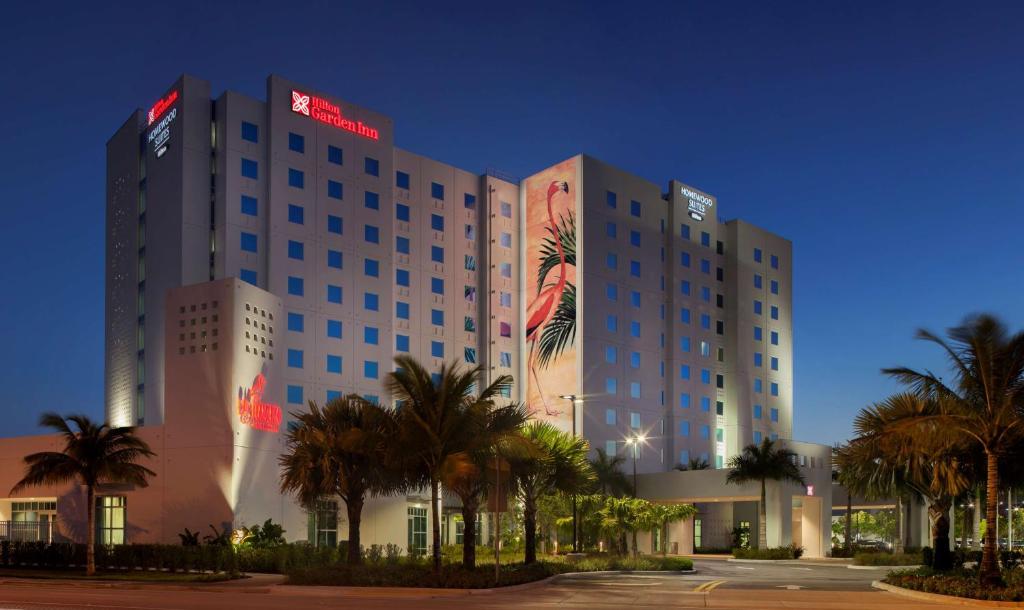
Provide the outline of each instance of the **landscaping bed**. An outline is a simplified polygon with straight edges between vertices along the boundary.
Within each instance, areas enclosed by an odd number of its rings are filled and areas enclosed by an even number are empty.
[[[880,567],[889,566],[918,566],[924,563],[922,553],[898,553],[876,552],[866,552],[854,554],[853,565],[862,566],[876,566]]]
[[[909,590],[979,600],[1017,602],[1024,601],[1024,573],[1021,569],[1007,570],[1002,573],[1007,587],[997,588],[982,586],[979,582],[977,569],[960,569],[942,573],[936,572],[930,568],[923,567],[915,570],[892,571],[883,581],[884,583]]]
[[[495,583],[493,558],[482,558],[475,570],[467,570],[457,563],[446,563],[439,576],[434,574],[429,558],[415,558],[405,557],[379,561],[368,561],[359,566],[338,565],[290,569],[286,584],[295,585],[422,587],[473,589],[523,584],[570,572],[623,571],[678,571],[692,569],[692,561],[686,558],[675,557],[642,556],[637,558],[602,555],[592,555],[579,558],[553,555],[540,557],[536,563],[524,565],[520,556],[517,561],[501,565],[499,581]]]
[[[787,546],[762,549],[752,548],[735,548],[731,551],[734,558],[748,560],[789,560],[798,559],[802,556],[804,549],[801,547],[793,545]]]
[[[21,568],[0,568],[0,579],[9,578],[16,578],[50,580],[125,581],[129,582],[176,583],[205,583],[222,582],[236,578],[225,572],[217,573],[189,573],[146,570],[125,570],[99,571],[93,576],[87,576],[84,569],[43,569]]]

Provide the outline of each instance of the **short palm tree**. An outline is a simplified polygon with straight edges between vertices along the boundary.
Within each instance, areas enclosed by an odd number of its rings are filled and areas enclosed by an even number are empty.
[[[697,514],[697,508],[690,504],[662,504],[643,501],[640,507],[639,529],[646,531],[659,530],[662,542],[661,547],[662,555],[667,555],[667,536],[669,524],[691,518]],[[634,552],[636,552],[636,543],[634,539]]]
[[[476,469],[472,453],[478,445],[478,425],[511,382],[511,377],[503,375],[477,393],[483,375],[483,367],[468,368],[452,362],[442,366],[435,381],[423,365],[408,355],[395,357],[396,370],[387,376],[385,385],[400,408],[398,445],[411,483],[429,485],[431,493],[433,571],[439,574],[441,567],[441,543],[439,505],[440,484],[445,481],[453,481],[470,476]]]
[[[146,442],[136,436],[134,427],[111,427],[106,424],[97,424],[85,415],[61,416],[55,413],[45,413],[40,417],[39,425],[56,430],[64,442],[63,452],[41,452],[25,456],[26,474],[11,490],[13,494],[32,486],[65,484],[76,481],[87,488],[87,534],[86,553],[87,575],[95,575],[96,487],[102,484],[123,483],[144,487],[148,486],[148,479],[156,474],[137,461],[155,456]]]
[[[357,395],[349,395],[329,401],[323,408],[310,400],[308,412],[292,413],[299,424],[287,434],[287,451],[278,459],[282,469],[281,492],[294,494],[302,505],[313,511],[322,498],[337,495],[345,502],[348,521],[347,560],[349,564],[361,563],[360,542],[361,514],[367,496],[386,495],[402,489],[403,484],[399,470],[390,459],[390,448],[397,433],[397,418],[393,410],[384,408]]]
[[[882,371],[909,385],[917,392],[938,398],[938,412],[931,417],[943,428],[954,430],[978,444],[986,459],[986,523],[995,523],[997,512],[1000,462],[1006,459],[1014,446],[1024,435],[1024,333],[1010,333],[1004,323],[992,315],[984,314],[968,318],[960,325],[949,330],[946,340],[922,328],[916,337],[936,344],[944,351],[954,373],[949,383],[929,370],[920,371],[906,367],[889,368]],[[996,586],[1002,583],[997,557],[996,528],[987,528],[979,574],[980,582],[987,586]]]
[[[760,445],[753,444],[746,446],[741,454],[732,457],[728,464],[730,471],[727,476],[727,483],[740,484],[759,481],[761,498],[759,503],[758,548],[767,549],[766,520],[766,482],[770,480],[783,482],[787,481],[806,486],[805,480],[796,463],[796,454],[769,438],[765,438]]]
[[[590,464],[595,476],[597,489],[604,495],[622,496],[633,492],[630,480],[622,470],[626,457],[617,453],[609,456],[603,449],[598,448],[594,459],[590,460]]]
[[[578,494],[594,486],[595,477],[587,456],[589,445],[585,439],[573,436],[545,422],[534,421],[523,428],[522,435],[535,447],[531,455],[511,459],[512,477],[518,496],[523,503],[525,551],[524,564],[536,562],[537,512],[539,497],[553,493]]]

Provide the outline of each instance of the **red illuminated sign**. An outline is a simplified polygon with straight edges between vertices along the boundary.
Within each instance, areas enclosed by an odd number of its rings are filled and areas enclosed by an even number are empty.
[[[178,98],[179,94],[177,90],[174,90],[165,97],[158,100],[148,112],[148,125],[152,125],[156,119],[160,117]]]
[[[278,432],[283,418],[282,411],[278,405],[264,402],[263,397],[266,385],[266,380],[264,374],[258,374],[255,378],[251,388],[247,390],[240,388],[237,410],[239,418],[241,423],[257,430],[272,432]]]
[[[367,125],[360,121],[343,118],[340,107],[323,98],[304,93],[296,90],[292,90],[292,111],[309,117],[319,121],[373,140],[379,140],[379,134],[378,130]]]

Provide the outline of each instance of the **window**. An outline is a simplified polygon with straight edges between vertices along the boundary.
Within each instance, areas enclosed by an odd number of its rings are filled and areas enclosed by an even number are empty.
[[[702,300],[706,302],[710,302],[710,288],[706,287],[701,287],[701,296]]]
[[[398,203],[395,208],[396,212],[396,219],[399,221],[410,222],[410,209],[408,205]]]
[[[641,203],[637,201],[632,200],[630,204],[630,214],[635,217],[641,217]]]
[[[639,429],[641,426],[641,417],[640,413],[636,412],[630,412],[630,427],[634,429]]]
[[[368,175],[375,176],[379,176],[379,161],[373,158],[369,157],[365,157],[364,162],[364,172]]]
[[[328,162],[334,164],[339,165],[343,165],[343,152],[341,148],[330,145],[329,144],[327,148],[328,156]]]
[[[288,145],[289,150],[300,153],[304,153],[304,138],[302,135],[291,132],[289,132]]]
[[[691,337],[680,337],[680,351],[688,353],[691,351]]]
[[[770,283],[770,290],[771,294],[776,295],[780,294],[779,293],[779,284],[777,280],[771,280]]]
[[[754,444],[758,445],[762,444],[763,436],[762,432],[758,431],[754,431],[753,434],[753,440]]]
[[[691,397],[689,393],[680,393],[680,407],[683,408],[689,409],[691,405]]]
[[[689,380],[691,376],[691,370],[689,365],[685,364],[680,364],[680,378],[685,380]]]
[[[342,252],[333,250],[327,250],[327,266],[330,268],[343,269],[343,257]]]
[[[710,234],[707,232],[701,232],[700,238],[700,242],[702,246],[706,247],[710,247]]]
[[[400,301],[396,301],[396,317],[399,319],[404,319],[408,320],[410,315],[410,308],[409,303]]]
[[[641,335],[641,326],[639,321],[630,321],[630,332],[632,337],[639,338]]]
[[[614,253],[606,253],[606,265],[609,269],[613,270],[617,270],[617,255]]]
[[[617,206],[617,194],[611,191],[606,191],[606,203],[609,208],[615,209]]]
[[[512,218],[512,207],[510,202],[500,201],[500,213],[502,217],[508,218]]]
[[[246,252],[257,253],[257,236],[254,234],[245,232],[241,232],[240,237],[240,244],[241,250]]]
[[[331,373],[340,374],[342,371],[342,356],[328,354],[326,357],[326,372]]]
[[[778,383],[774,382],[770,382],[770,395],[776,397],[780,396],[779,395],[779,387]]]
[[[718,374],[716,376],[716,387],[720,389],[724,389],[724,375]]]
[[[614,346],[607,346],[605,349],[605,359],[607,363],[611,364],[615,364],[617,361],[617,348]]]
[[[505,367],[511,367],[511,352],[499,352],[500,359],[499,357],[500,366]]]
[[[630,291],[630,298],[631,306],[636,308],[640,308],[641,304],[641,293],[638,291]]]
[[[126,498],[122,496],[102,496],[95,499],[96,544],[106,545],[125,544],[126,504]]]
[[[431,324],[438,326],[444,326],[444,311],[436,309],[431,309]]]
[[[708,330],[710,330],[710,314],[701,314],[700,321],[701,328]]]
[[[617,420],[616,411],[613,409],[606,409],[606,414],[605,419],[606,425],[613,426],[617,424]]]
[[[684,324],[689,324],[691,320],[691,313],[690,309],[684,307],[680,309],[680,322]]]
[[[257,272],[253,270],[242,268],[239,272],[239,279],[250,284],[255,286],[258,285],[257,280]]]
[[[304,296],[304,279],[296,276],[289,276],[287,279],[287,291],[289,295],[298,296]]]
[[[256,216],[258,212],[258,203],[256,198],[244,195],[241,195],[240,208],[241,213],[247,215]]]
[[[709,369],[701,369],[701,382],[705,384],[710,384],[711,380],[711,373]]]
[[[287,330],[294,332],[304,332],[304,318],[303,314],[289,312],[287,315]]]
[[[680,285],[680,290],[681,294],[686,295],[691,295],[691,283],[687,280],[681,280]]]
[[[501,263],[499,267],[500,269],[500,275],[505,278],[511,278],[512,276],[511,263]]]
[[[756,289],[761,289],[763,286],[763,277],[759,274],[754,274],[753,279],[753,284]]]
[[[431,291],[433,294],[442,295],[444,294],[444,281],[442,278],[432,277],[431,280]]]
[[[606,393],[611,394],[615,394],[617,391],[617,380],[612,377],[607,377],[605,383],[605,389]]]
[[[396,351],[404,352],[408,352],[409,350],[410,341],[409,336],[406,335],[396,334],[396,340],[395,347]]]
[[[253,160],[242,158],[241,161],[241,176],[252,179],[258,179],[258,163]]]
[[[511,293],[502,291],[499,294],[499,304],[501,307],[510,308],[512,304],[511,299]]]
[[[759,300],[754,300],[753,305],[754,314],[757,315],[761,315],[762,313],[762,302]]]
[[[770,366],[771,370],[776,371],[780,370],[779,369],[779,359],[776,357],[771,357],[770,360]]]
[[[710,274],[710,261],[706,259],[702,259],[700,263],[700,271],[706,274]]]
[[[288,242],[288,257],[291,259],[300,260],[304,260],[304,244],[298,241],[290,240]]]
[[[379,277],[379,263],[377,260],[366,258],[368,259],[364,259],[364,275],[370,277]]]
[[[398,286],[409,287],[410,283],[410,274],[408,270],[404,269],[396,269],[396,283]]]
[[[763,380],[760,378],[754,378],[754,393],[763,393]]]
[[[303,390],[302,386],[292,385],[288,385],[286,390],[287,398],[287,402],[290,404],[303,404]]]
[[[470,347],[466,346],[468,347],[464,347],[464,361],[469,364],[475,364],[477,361],[476,352],[476,348]]]
[[[777,331],[771,331],[770,336],[770,343],[773,345],[778,345],[779,343],[779,335]]]
[[[710,398],[702,395],[701,400],[701,410],[704,412],[710,412]]]
[[[639,261],[630,261],[630,274],[633,276],[638,278],[641,277],[641,265]]]
[[[753,407],[753,415],[754,419],[762,419],[762,415],[763,409],[762,405],[756,403]]]
[[[758,352],[755,352],[753,356],[754,364],[755,367],[761,367],[763,358],[762,353]]]
[[[437,231],[444,231],[444,217],[440,215],[436,214],[431,214],[431,226],[432,230]]]
[[[342,289],[340,286],[332,285],[327,285],[326,289],[327,297],[327,301],[331,303],[340,304],[342,303]]]
[[[366,326],[364,329],[364,343],[370,345],[379,345],[379,331],[376,327]]]
[[[326,325],[326,336],[329,338],[342,339],[343,331],[343,326],[341,321],[337,320],[327,320]]]
[[[327,193],[328,197],[339,200],[343,199],[343,184],[340,182],[332,180],[327,180]]]
[[[341,235],[343,232],[343,219],[340,217],[332,215],[328,215],[327,219],[328,231],[329,233]]]
[[[379,228],[375,226],[371,225],[364,225],[364,240],[367,242],[377,244],[379,243]]]
[[[777,306],[771,306],[770,311],[770,313],[771,319],[776,320],[780,319],[779,318],[779,310]]]
[[[304,354],[302,350],[288,349],[287,352],[287,365],[291,368],[303,368],[304,362]]]
[[[437,358],[444,358],[444,346],[443,342],[437,341],[431,341],[431,356]]]
[[[288,168],[288,185],[293,188],[304,189],[304,172],[293,168]]]
[[[700,341],[700,352],[701,356],[706,357],[710,357],[710,344],[705,341]]]
[[[258,138],[259,133],[258,126],[254,124],[245,121],[241,121],[241,139],[254,143],[258,143],[259,137]]]
[[[755,326],[753,330],[754,330],[754,340],[756,341],[760,341],[763,339],[763,335],[762,328],[759,326]]]
[[[779,420],[779,412],[777,408],[771,408],[770,411],[770,418],[772,422],[778,422]]]
[[[375,361],[364,361],[364,377],[368,379],[377,379],[379,375],[379,364]]]
[[[634,351],[630,353],[630,368],[640,368],[641,356],[639,352]]]
[[[777,255],[771,255],[770,258],[770,265],[772,269],[779,269],[779,260]]]
[[[691,265],[691,258],[689,253],[685,252],[680,252],[680,265],[688,269]]]
[[[700,432],[700,438],[704,440],[710,440],[710,425],[701,425]]]
[[[500,246],[504,248],[511,248],[512,245],[511,240],[512,242],[511,234],[507,232],[502,232],[500,235]]]
[[[444,185],[433,182],[431,184],[431,197],[435,199],[444,200]]]
[[[617,316],[613,315],[608,315],[606,319],[606,329],[610,332],[617,332]]]
[[[376,293],[366,292],[364,294],[364,309],[371,311],[379,311],[379,297]]]
[[[753,253],[753,257],[754,261],[759,263],[762,262],[762,250],[758,248],[754,248]]]
[[[638,382],[630,382],[630,397],[636,399],[641,398],[641,384]]]
[[[368,209],[379,210],[379,194],[375,192],[369,191],[364,191],[364,207]]]
[[[476,208],[476,199],[475,195],[468,193],[464,193],[464,209],[475,210]]]
[[[298,205],[293,204],[289,204],[287,209],[288,211],[288,221],[291,223],[302,225],[304,224],[304,208]]]
[[[402,254],[410,254],[410,240],[407,238],[399,236],[396,236],[396,252]]]

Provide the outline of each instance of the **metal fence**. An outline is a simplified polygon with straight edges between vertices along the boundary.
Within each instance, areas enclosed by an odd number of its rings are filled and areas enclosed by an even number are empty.
[[[0,541],[37,542],[53,542],[54,536],[57,530],[55,520],[46,521],[0,521]]]

